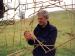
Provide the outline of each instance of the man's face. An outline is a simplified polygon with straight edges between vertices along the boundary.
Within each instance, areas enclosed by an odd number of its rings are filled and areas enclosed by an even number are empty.
[[[43,16],[38,16],[38,21],[39,25],[45,25],[47,23],[47,19]]]

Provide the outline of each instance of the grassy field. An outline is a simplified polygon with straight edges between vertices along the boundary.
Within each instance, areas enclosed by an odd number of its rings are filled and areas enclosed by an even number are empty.
[[[37,19],[36,18],[38,17],[34,17],[34,19],[32,18],[26,19],[24,20],[16,21],[14,25],[6,25],[0,26],[0,56],[32,56],[32,54],[33,46],[28,45],[28,44],[25,39],[23,35],[23,34],[25,30],[34,31],[32,30],[36,27],[37,23]],[[58,36],[56,42],[56,47],[62,44],[63,44],[63,45],[62,46],[57,48],[57,51],[56,56],[75,56],[75,43],[74,45],[75,41],[74,38],[73,40],[68,42],[65,44],[64,44],[63,43],[73,38],[74,37],[75,31],[75,14],[72,13],[67,11],[57,11],[55,12],[50,12],[49,16],[50,14],[50,20],[49,18],[50,23],[51,23],[57,27],[58,31]]]

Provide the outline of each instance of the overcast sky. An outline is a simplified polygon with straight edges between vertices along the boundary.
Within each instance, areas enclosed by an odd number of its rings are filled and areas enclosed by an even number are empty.
[[[4,0],[4,3],[7,5],[9,5],[7,6],[13,8],[18,6],[19,2],[19,0],[8,0]],[[8,13],[9,16],[8,16],[8,19],[13,17],[14,14],[16,14],[15,18],[16,16],[16,19],[19,19],[18,15],[19,17],[19,7],[14,13],[14,10],[9,10]],[[27,19],[29,15],[33,13],[34,13],[34,9],[29,9],[25,11],[25,10],[22,9],[25,9],[25,6],[20,6],[20,11],[21,9],[24,13],[25,12],[25,16]],[[46,10],[50,12],[55,11],[62,10],[64,9],[56,7],[54,8],[48,8],[44,10]],[[33,7],[34,5],[33,1],[34,0],[27,0],[27,3],[33,3],[33,4],[30,4],[26,5],[26,9],[29,8]],[[63,0],[63,2],[61,2],[60,7],[62,4],[63,6],[65,2],[66,5],[72,4],[72,0]],[[22,4],[26,4],[26,0],[20,0],[21,5]],[[36,0],[36,2],[43,1],[43,2],[48,1],[49,1],[50,0]],[[50,4],[47,2],[48,3],[43,3],[43,6],[46,6]],[[38,4],[40,5],[36,5],[36,7],[42,6],[42,4]],[[35,11],[37,11],[41,8],[36,8]],[[6,16],[7,16],[6,12],[5,15],[4,19],[5,18],[7,18]],[[73,4],[75,4],[75,0],[73,0]],[[51,2],[51,0],[50,3],[54,3],[55,2]],[[58,5],[60,4],[55,4]],[[49,6],[52,7],[54,6]],[[8,1],[8,3],[6,2]]]

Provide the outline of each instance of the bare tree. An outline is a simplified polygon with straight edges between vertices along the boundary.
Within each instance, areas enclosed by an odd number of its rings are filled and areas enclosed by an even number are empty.
[[[25,14],[22,10],[19,15],[20,19],[24,19],[25,18]]]

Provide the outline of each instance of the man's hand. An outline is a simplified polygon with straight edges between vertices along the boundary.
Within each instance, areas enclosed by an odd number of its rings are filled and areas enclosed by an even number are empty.
[[[33,39],[32,37],[33,37],[31,33],[29,31],[25,31],[24,34],[24,38],[25,36],[26,40],[30,40],[30,39],[34,40]]]

